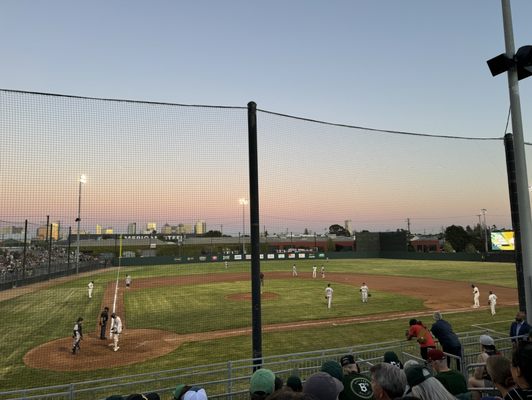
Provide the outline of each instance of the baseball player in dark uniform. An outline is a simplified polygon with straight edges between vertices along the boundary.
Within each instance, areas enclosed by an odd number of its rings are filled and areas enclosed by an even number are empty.
[[[109,308],[107,307],[106,306],[102,312],[101,311],[99,324],[100,328],[100,339],[105,340],[106,338],[106,328],[109,317]]]
[[[76,322],[73,329],[73,341],[72,354],[76,354],[76,350],[80,350],[80,341],[81,341],[83,337],[82,328],[82,324],[83,318],[79,317]]]

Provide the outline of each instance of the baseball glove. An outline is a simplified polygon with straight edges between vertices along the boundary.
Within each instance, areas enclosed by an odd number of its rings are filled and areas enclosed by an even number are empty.
[[[373,295],[370,293],[368,293],[368,297],[371,297]]]

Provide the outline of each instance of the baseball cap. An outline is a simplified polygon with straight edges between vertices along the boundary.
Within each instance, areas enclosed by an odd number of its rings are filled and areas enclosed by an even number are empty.
[[[302,384],[301,379],[297,376],[293,375],[288,377],[286,382],[286,386],[291,388],[293,391],[298,392],[302,391]]]
[[[208,398],[206,392],[204,388],[196,387],[192,387],[185,394],[184,393],[183,400],[208,400]]]
[[[386,363],[393,365],[402,369],[403,365],[399,359],[396,353],[392,351],[388,351],[384,353],[383,357],[383,361]]]
[[[336,400],[344,388],[343,384],[338,380],[334,378],[329,374],[325,372],[319,372],[310,376],[306,381],[303,387],[303,393],[309,394],[313,396],[318,400]]]
[[[255,371],[251,377],[250,384],[250,393],[262,392],[266,394],[270,394],[274,392],[275,382],[275,376],[273,372],[268,369],[262,368]]]
[[[479,337],[479,341],[481,345],[488,346],[494,346],[495,344],[493,338],[488,335],[482,335]]]
[[[349,354],[344,356],[340,359],[340,362],[342,366],[346,366],[351,364],[355,364],[355,361],[354,356]]]
[[[175,387],[177,388],[174,390],[173,396],[175,400],[179,400],[191,387],[191,386],[183,384],[179,384]]]
[[[405,370],[406,375],[408,384],[411,387],[416,386],[424,381],[428,378],[432,376],[428,369],[421,365],[412,365]]]
[[[439,349],[430,349],[429,351],[428,349],[427,357],[428,361],[432,361],[445,360],[446,358],[445,354]]]
[[[321,373],[322,372],[328,373],[331,376],[341,381],[343,380],[343,373],[342,366],[336,361],[330,360],[323,363],[320,369]]]

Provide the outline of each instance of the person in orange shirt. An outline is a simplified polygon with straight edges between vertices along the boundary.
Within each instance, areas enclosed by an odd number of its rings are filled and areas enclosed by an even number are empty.
[[[428,360],[428,350],[436,348],[434,339],[429,329],[422,324],[422,322],[412,318],[409,322],[410,327],[406,334],[407,341],[415,337],[420,347],[420,352],[421,356],[424,360]]]

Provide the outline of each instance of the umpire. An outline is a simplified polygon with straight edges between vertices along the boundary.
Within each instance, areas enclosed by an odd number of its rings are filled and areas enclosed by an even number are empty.
[[[106,330],[107,324],[109,317],[109,308],[105,307],[103,311],[101,312],[99,324],[100,326],[100,339],[105,341],[106,337]]]

